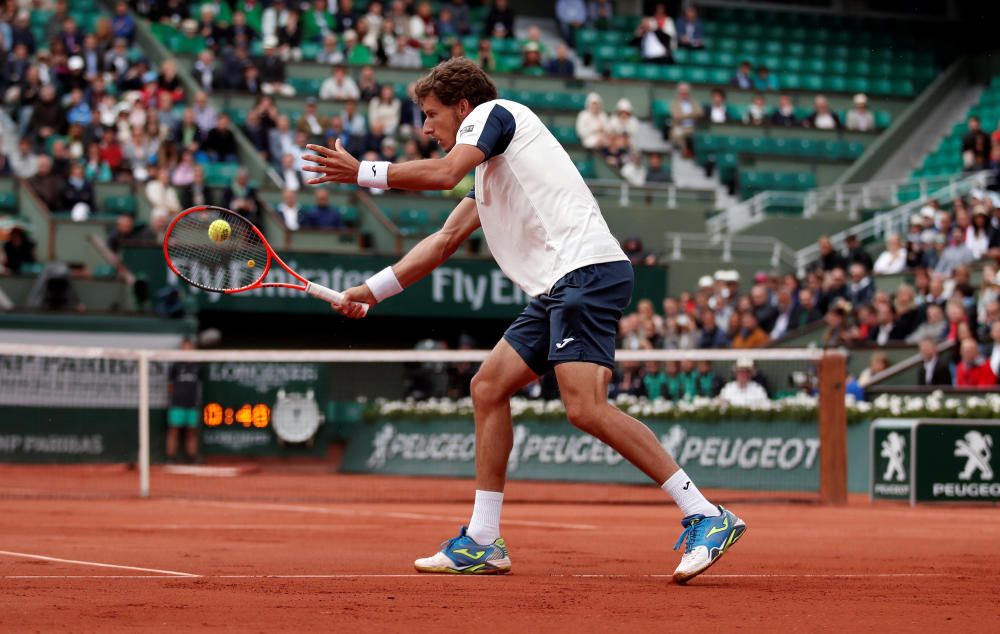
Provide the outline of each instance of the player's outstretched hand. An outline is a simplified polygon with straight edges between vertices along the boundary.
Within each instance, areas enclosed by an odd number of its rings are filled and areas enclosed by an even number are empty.
[[[306,181],[310,185],[316,185],[329,182],[346,183],[352,184],[357,182],[357,176],[360,162],[345,150],[338,138],[333,149],[318,145],[309,144],[305,147],[316,154],[304,154],[302,159],[316,165],[304,165],[303,170],[323,175]]]
[[[372,306],[377,303],[375,298],[367,285],[363,284],[362,285],[350,288],[343,292],[344,302],[342,305],[330,304],[336,311],[352,319],[359,319],[364,317],[367,313],[358,304],[365,304]]]

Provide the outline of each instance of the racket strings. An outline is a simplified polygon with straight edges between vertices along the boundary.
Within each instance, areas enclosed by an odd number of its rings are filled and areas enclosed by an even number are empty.
[[[237,290],[252,285],[264,276],[269,255],[266,245],[249,221],[235,213],[218,210],[206,210],[187,214],[178,219],[167,238],[167,252],[177,273],[188,282],[205,289],[217,291]],[[227,222],[230,230],[229,236],[223,240],[213,240],[209,233],[212,223],[219,220]]]

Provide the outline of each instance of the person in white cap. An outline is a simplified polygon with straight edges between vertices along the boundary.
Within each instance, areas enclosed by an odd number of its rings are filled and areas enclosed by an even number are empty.
[[[594,91],[587,95],[585,109],[578,114],[576,121],[576,132],[579,139],[584,148],[590,150],[599,150],[607,145],[607,137],[610,131],[608,118],[602,109],[602,100],[600,95]]]
[[[873,113],[867,107],[867,99],[866,95],[859,93],[854,96],[853,101],[855,107],[848,111],[846,125],[849,130],[865,132],[874,130],[875,126],[875,121]]]
[[[628,145],[632,146],[632,142],[638,130],[638,122],[632,112],[633,109],[630,100],[626,98],[620,98],[616,104],[616,116],[610,119],[609,124],[609,130],[611,134],[621,134],[626,136]]]
[[[748,357],[740,357],[736,363],[734,380],[726,384],[720,393],[720,398],[737,407],[746,407],[763,404],[770,399],[763,387],[758,383],[752,380],[754,373],[754,362]]]

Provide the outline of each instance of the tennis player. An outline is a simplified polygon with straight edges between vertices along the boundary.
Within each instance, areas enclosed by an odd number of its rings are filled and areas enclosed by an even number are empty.
[[[565,150],[529,107],[499,98],[496,86],[476,64],[462,57],[441,63],[416,84],[415,93],[427,118],[422,131],[436,140],[448,153],[444,158],[399,163],[355,160],[337,141],[333,149],[309,144],[305,170],[320,174],[308,183],[350,183],[382,189],[450,190],[475,167],[475,186],[448,217],[442,228],[419,243],[396,263],[344,293],[346,299],[374,305],[396,295],[446,261],[480,225],[499,267],[533,299],[490,353],[471,383],[476,429],[476,492],[471,521],[435,555],[415,561],[418,572],[500,574],[510,571],[511,561],[499,528],[507,465],[514,438],[509,400],[524,385],[554,369],[570,423],[614,448],[673,498],[684,516],[676,548],[686,545],[673,579],[680,584],[698,575],[718,560],[745,533],[746,524],[730,511],[709,502],[658,441],[649,428],[607,402],[607,390],[614,365],[617,324],[632,295],[632,267],[603,218],[598,204]],[[337,309],[350,318],[363,317],[361,310],[356,306]]]

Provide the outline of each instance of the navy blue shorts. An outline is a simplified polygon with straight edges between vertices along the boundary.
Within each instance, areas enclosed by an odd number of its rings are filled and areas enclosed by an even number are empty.
[[[533,298],[521,314],[505,332],[504,337],[533,371],[540,376],[559,363],[574,361],[591,362],[613,369],[614,363],[618,322],[630,301],[634,283],[632,267],[627,260],[585,266],[572,271],[556,282],[550,293]]]

